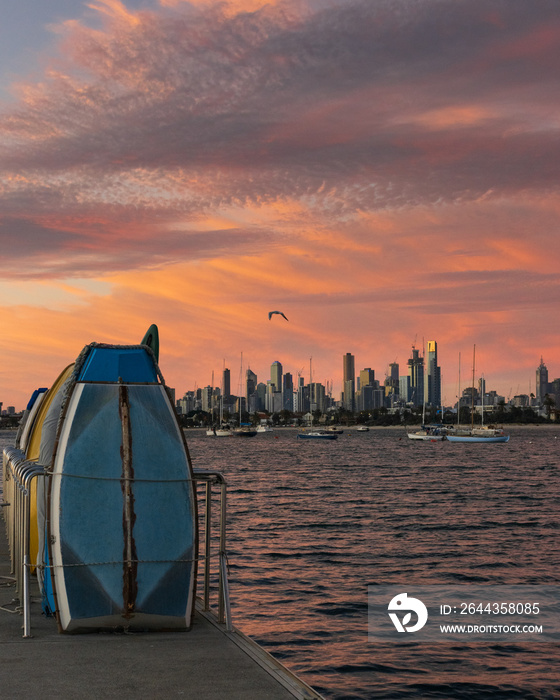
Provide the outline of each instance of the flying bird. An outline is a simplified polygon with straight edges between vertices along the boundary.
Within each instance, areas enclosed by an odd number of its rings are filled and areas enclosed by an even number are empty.
[[[279,311],[271,311],[269,313],[268,311],[268,316],[269,320],[271,320],[272,315],[277,314],[281,315],[283,317],[288,321],[288,319],[283,312]]]

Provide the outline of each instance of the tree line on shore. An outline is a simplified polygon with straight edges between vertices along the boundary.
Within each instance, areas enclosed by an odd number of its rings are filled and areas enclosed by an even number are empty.
[[[473,421],[470,408],[465,406],[460,408],[459,421],[455,412],[445,411],[441,416],[441,411],[434,408],[427,409],[423,415],[422,408],[389,409],[385,407],[355,413],[341,408],[323,415],[319,410],[313,413],[313,424],[325,426],[336,424],[344,425],[391,426],[399,425],[408,426],[433,423],[442,423],[452,425],[458,422],[463,425],[480,425],[482,421],[480,414],[475,412]],[[485,411],[484,420],[486,425],[498,423],[503,424],[540,424],[553,422],[554,413],[544,417],[532,408],[498,405],[494,411]],[[274,413],[260,412],[251,414],[244,412],[241,417],[241,423],[256,425],[265,420],[269,425],[306,425],[309,421],[309,414],[301,415],[285,409]],[[215,421],[215,417],[209,412],[198,409],[178,417],[182,427],[211,427]],[[237,424],[240,416],[224,411],[223,422]]]

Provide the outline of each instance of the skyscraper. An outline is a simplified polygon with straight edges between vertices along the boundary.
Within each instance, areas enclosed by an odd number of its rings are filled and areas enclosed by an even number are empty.
[[[247,369],[246,374],[246,389],[245,394],[247,402],[247,405],[249,405],[250,398],[255,392],[257,384],[257,376],[251,369]]]
[[[228,397],[231,395],[230,380],[230,369],[224,368],[223,372],[222,385],[222,393],[224,397]]]
[[[412,356],[408,361],[408,373],[410,380],[411,401],[416,406],[422,406],[424,402],[424,358],[419,354],[419,350],[412,346]]]
[[[346,353],[343,357],[343,405],[346,410],[353,411],[355,407],[355,373],[354,356],[350,353]]]
[[[538,405],[542,405],[546,394],[549,392],[548,371],[541,355],[540,364],[536,371],[536,397]]]
[[[385,381],[384,389],[385,395],[392,402],[398,396],[400,396],[399,373],[399,367],[398,363],[394,362],[389,365],[389,373]]]
[[[427,374],[428,391],[427,400],[428,405],[434,406],[436,407],[441,406],[441,369],[438,365],[437,350],[437,341],[428,341]]]
[[[271,381],[275,387],[275,391],[280,392],[282,391],[282,379],[283,369],[281,364],[279,361],[275,361],[271,366]]]
[[[360,387],[360,391],[363,387],[370,386],[374,386],[375,374],[374,370],[368,368],[364,368],[366,369],[361,370],[359,375]]]
[[[294,390],[293,381],[293,377],[291,373],[285,373],[283,379],[283,385],[282,389],[283,399],[283,408],[287,410],[293,410],[293,396]]]

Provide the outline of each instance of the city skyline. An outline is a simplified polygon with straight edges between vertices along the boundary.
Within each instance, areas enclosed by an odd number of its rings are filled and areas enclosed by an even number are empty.
[[[318,377],[335,381],[334,393],[341,391],[341,357],[351,348],[359,370],[369,366],[382,376],[392,363],[406,364],[411,346],[436,337],[444,400],[455,398],[460,351],[465,365],[474,343],[480,370],[502,396],[534,392],[535,370],[542,355],[552,374],[560,361],[560,335],[554,322],[560,298],[558,215],[560,208],[560,75],[560,30],[557,0],[281,0],[92,0],[22,0],[9,9],[0,28],[0,270],[0,402],[22,408],[35,387],[46,386],[92,341],[119,344],[138,343],[151,323],[158,323],[161,340],[161,368],[168,384],[179,389],[207,382],[226,357],[234,386],[240,352],[259,370],[277,358],[294,376],[311,358]]]
[[[258,387],[270,385],[273,392],[282,392],[286,390],[285,378],[289,377],[288,389],[297,393],[298,385],[307,386],[310,381],[323,386],[327,395],[347,409],[355,411],[363,410],[356,402],[359,391],[365,386],[377,385],[381,388],[387,387],[383,394],[394,393],[403,401],[420,406],[424,403],[431,406],[453,406],[459,397],[463,397],[470,392],[473,382],[473,371],[474,351],[468,368],[463,367],[463,380],[460,386],[457,377],[456,393],[450,401],[446,400],[440,387],[441,369],[437,363],[437,341],[427,341],[424,354],[415,346],[411,346],[411,356],[402,368],[397,362],[390,363],[384,374],[371,367],[359,368],[354,355],[348,352],[342,356],[342,375],[339,383],[340,391],[332,389],[338,385],[333,378],[318,378],[313,370],[311,360],[306,372],[303,366],[296,376],[278,360],[273,361],[267,371],[256,371],[251,366],[244,369],[237,382],[237,390],[222,390],[223,386],[230,386],[229,380],[211,384],[198,383],[185,389],[176,389],[176,399],[189,392],[211,388],[226,396],[248,398]],[[560,380],[548,368],[542,357],[540,363],[535,369],[535,381],[529,383],[531,390],[512,393],[502,396],[506,403],[522,396],[534,397],[541,406],[546,393],[553,389],[559,394]],[[500,393],[488,378],[475,367],[474,376],[475,393],[491,393],[500,398]],[[344,393],[344,386],[352,392],[353,402],[349,403]],[[232,370],[224,365],[221,376],[229,378]],[[403,386],[402,379],[408,377],[408,381]],[[424,401],[416,397],[417,392],[423,397]],[[276,408],[269,411],[281,410]]]
[[[403,361],[396,361],[401,356],[396,354],[393,362],[388,362],[382,367],[372,366],[373,362],[363,361],[361,357],[348,351],[338,358],[338,368],[332,375],[317,367],[312,356],[295,360],[294,366],[276,359],[268,364],[266,359],[256,365],[242,352],[237,360],[238,366],[222,357],[216,364],[221,365],[221,369],[214,369],[214,363],[209,371],[210,381],[206,382],[194,376],[190,384],[186,381],[170,382],[163,366],[163,374],[167,385],[175,390],[177,398],[194,388],[221,387],[225,380],[225,395],[237,396],[240,385],[244,386],[249,372],[254,384],[272,381],[273,366],[280,365],[282,375],[290,374],[295,383],[301,375],[307,386],[311,371],[313,383],[319,383],[329,389],[333,400],[345,402],[343,397],[346,372],[345,368],[350,358],[353,371],[353,389],[355,393],[363,372],[370,372],[382,387],[386,380],[394,377],[396,370],[401,380],[410,373],[410,365],[421,363],[422,373],[421,379],[416,376],[412,381],[429,403],[434,389],[429,386],[430,354],[429,347],[435,345],[435,358],[440,389],[439,395],[440,403],[449,406],[455,403],[459,394],[472,385],[473,347],[456,357],[456,367],[451,363],[451,373],[455,372],[454,380],[443,382],[444,373],[439,365],[437,341],[426,341],[424,347],[414,344],[409,347],[409,356]],[[539,398],[539,374],[546,377],[545,383],[560,376],[560,366],[547,364],[541,354],[540,361],[529,372],[525,384],[509,382],[509,391],[503,391],[509,381],[498,383],[482,369],[476,358],[475,384],[481,380],[494,391],[504,396],[507,401],[518,395],[534,395]],[[22,399],[21,409],[25,406],[32,391],[40,385],[48,388],[67,364],[76,358],[68,358],[67,362],[52,375],[50,379],[31,388],[29,394],[24,390],[20,392]],[[16,412],[20,410],[17,402],[8,400],[11,394],[5,392],[0,398],[0,405],[16,407]]]

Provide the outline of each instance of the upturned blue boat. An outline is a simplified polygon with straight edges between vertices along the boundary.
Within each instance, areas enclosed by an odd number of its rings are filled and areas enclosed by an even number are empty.
[[[32,429],[41,431],[39,463],[45,467],[44,491],[38,487],[39,570],[44,572],[42,584],[46,610],[55,613],[61,632],[72,632],[106,628],[155,629],[189,629],[192,619],[196,563],[196,512],[192,468],[184,439],[153,350],[148,344],[120,346],[93,343],[85,347],[62,383],[58,383],[43,422]]]

